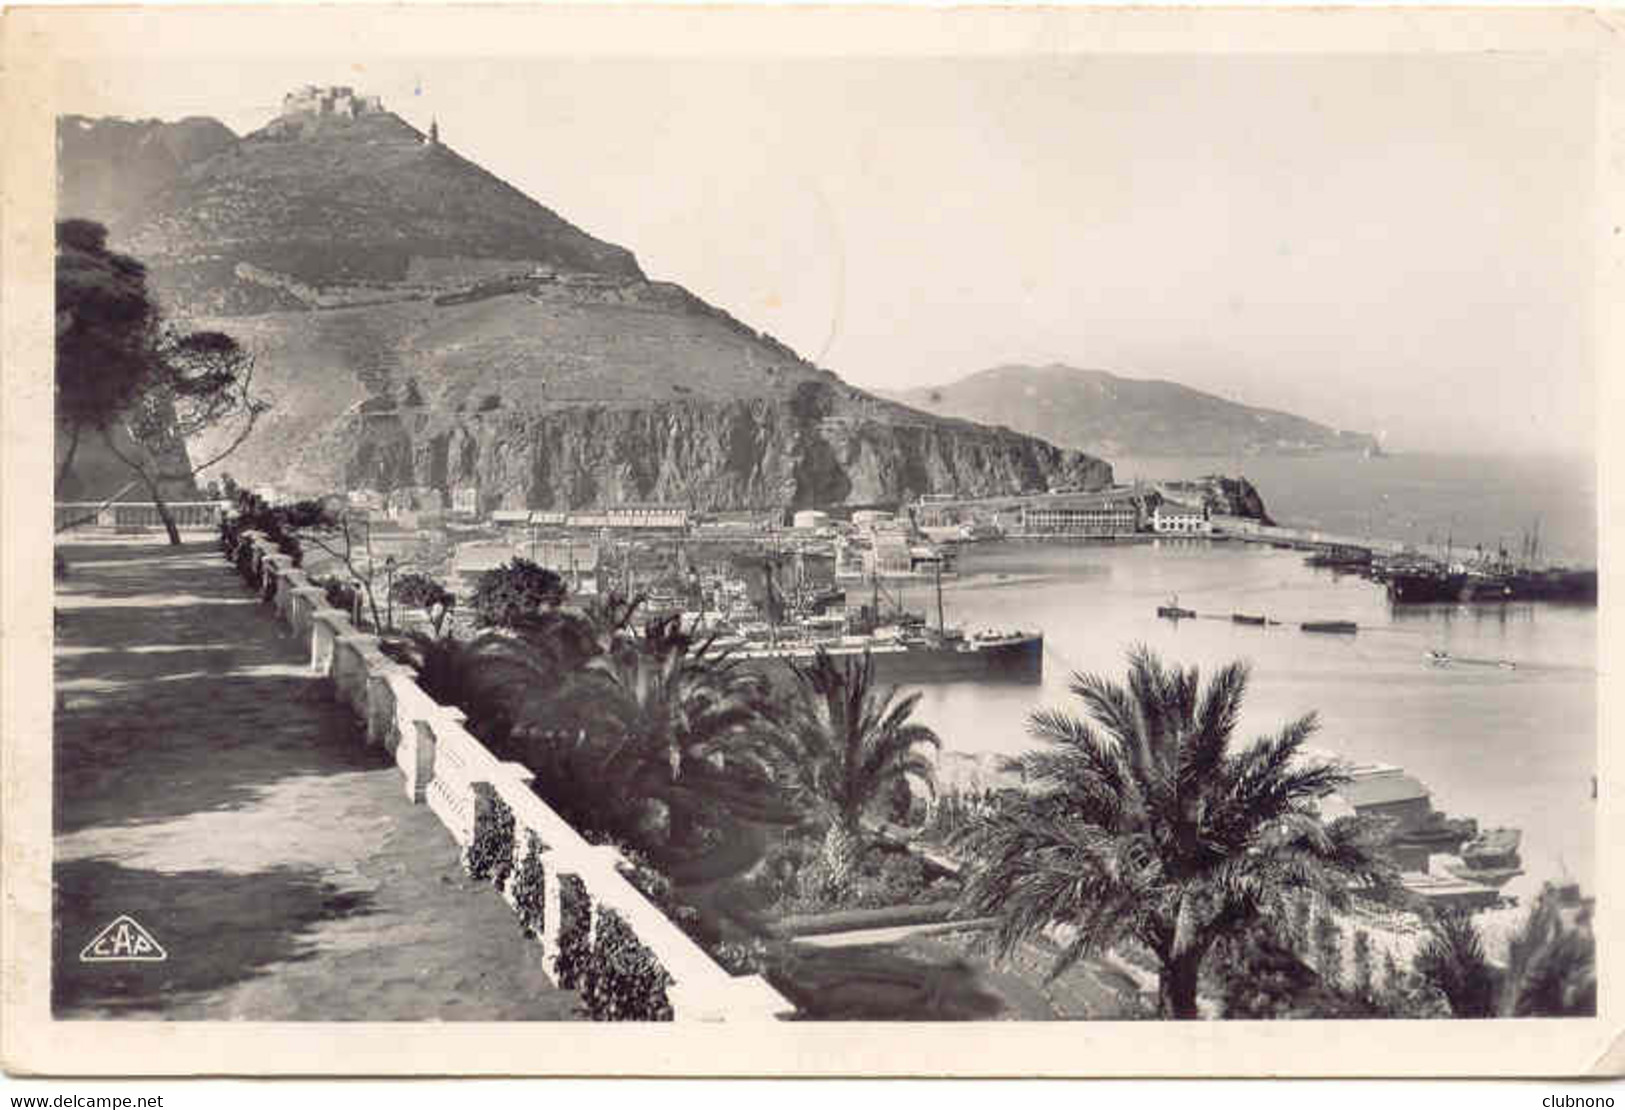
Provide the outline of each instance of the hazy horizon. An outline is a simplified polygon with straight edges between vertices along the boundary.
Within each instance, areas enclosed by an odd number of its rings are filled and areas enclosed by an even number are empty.
[[[1001,364],[1057,364],[1158,380],[1380,436],[1397,451],[1587,456],[1595,451],[1593,357],[1593,74],[1587,63],[1505,55],[1407,57],[1132,56],[978,59],[456,62],[364,64],[203,62],[179,72],[133,64],[62,82],[60,111],[134,118],[212,115],[243,135],[276,115],[282,93],[300,83],[350,83],[421,128],[436,118],[443,142],[594,235],[633,250],[650,278],[675,281],[863,388],[894,390],[940,385]]]

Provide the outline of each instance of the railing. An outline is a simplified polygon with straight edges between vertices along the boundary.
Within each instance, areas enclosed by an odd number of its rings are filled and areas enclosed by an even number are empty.
[[[587,894],[587,943],[596,943],[600,910],[613,910],[670,978],[665,994],[675,1020],[772,1020],[789,1016],[795,1008],[760,976],[732,976],[620,874],[621,859],[613,848],[591,845],[531,788],[531,773],[521,765],[501,761],[464,727],[466,718],[460,710],[438,704],[418,686],[410,670],[382,655],[375,636],[358,632],[344,613],[327,605],[325,595],[258,533],[243,534],[253,553],[244,575],[298,637],[309,645],[312,672],[330,678],[339,699],[352,707],[366,727],[367,742],[385,746],[402,772],[406,797],[431,809],[465,852],[465,861],[492,819],[493,798],[499,800],[512,818],[511,872],[497,887],[510,906],[520,911],[518,876],[527,868],[542,875],[541,926],[530,933],[542,945],[544,965],[555,980],[560,979],[561,928],[565,915],[560,893],[564,877],[578,879]]]
[[[98,502],[69,503],[59,502],[55,504],[55,528],[60,529],[71,524],[74,529],[162,529],[163,523],[156,506],[150,502],[117,502],[105,504]],[[177,527],[186,529],[213,528],[230,506],[230,502],[195,501],[191,502],[165,502]]]

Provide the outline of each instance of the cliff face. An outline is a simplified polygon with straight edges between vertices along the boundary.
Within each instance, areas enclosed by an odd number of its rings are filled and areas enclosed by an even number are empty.
[[[230,331],[260,356],[255,385],[273,404],[255,434],[227,464],[234,477],[292,494],[365,487],[375,489],[477,487],[482,508],[565,508],[630,501],[671,501],[702,509],[895,502],[928,492],[1009,493],[1058,485],[1098,489],[1113,477],[1105,462],[1013,432],[925,414],[863,393],[676,287],[631,278],[580,286],[551,279],[505,279],[436,298],[203,320],[199,325]]]
[[[285,117],[239,141],[192,156],[114,227],[113,246],[144,260],[172,318],[230,334],[256,355],[255,391],[273,406],[226,467],[241,483],[310,496],[347,488],[478,488],[481,507],[571,507],[658,499],[705,509],[894,502],[927,492],[1012,493],[1060,484],[1093,489],[1112,480],[1104,462],[1020,434],[921,411],[867,394],[674,284],[648,281],[630,251],[592,236],[381,108],[352,117]],[[106,180],[129,143],[79,146],[62,171]],[[210,454],[220,445],[203,436],[192,450]],[[92,134],[97,126],[74,121],[70,132]]]
[[[777,505],[801,506],[895,502],[940,489],[979,495],[1042,487],[1052,480],[1093,488],[1111,483],[1107,464],[1032,439],[996,431],[923,422],[910,424],[807,417],[792,405],[756,399],[721,402],[687,401],[635,407],[583,406],[553,411],[498,411],[447,416],[430,410],[353,415],[334,424],[316,449],[291,462],[286,474],[294,486],[308,488],[476,488],[482,512],[500,508],[562,508],[641,501],[671,502],[706,509]]]

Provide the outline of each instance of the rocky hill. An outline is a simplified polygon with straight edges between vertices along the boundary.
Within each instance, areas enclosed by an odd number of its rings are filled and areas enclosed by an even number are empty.
[[[239,479],[293,493],[349,487],[478,487],[482,507],[564,507],[638,500],[677,501],[703,508],[886,502],[936,490],[983,494],[1063,484],[1095,488],[1112,480],[1104,462],[1010,431],[927,413],[861,392],[679,287],[646,279],[630,252],[592,237],[386,110],[351,115],[296,113],[180,165],[169,181],[109,220],[115,247],[144,260],[173,314],[232,334],[260,355],[256,384],[275,407],[227,467]],[[117,173],[118,151],[70,159],[64,142],[62,208],[91,191],[69,182]]]
[[[1053,364],[1045,366],[1006,365],[973,374],[950,384],[891,394],[894,398],[927,411],[1004,426],[1070,447],[1111,457],[1257,455],[1302,454],[1375,449],[1378,443],[1371,435],[1332,429],[1292,414],[1243,405],[1172,382],[1123,378],[1107,372]]]

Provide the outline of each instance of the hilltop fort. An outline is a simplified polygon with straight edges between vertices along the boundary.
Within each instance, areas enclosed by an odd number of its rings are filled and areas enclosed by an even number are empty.
[[[286,94],[283,99],[282,116],[336,116],[353,118],[364,115],[380,113],[384,111],[380,97],[373,95],[358,95],[351,86],[326,86],[304,85]]]

